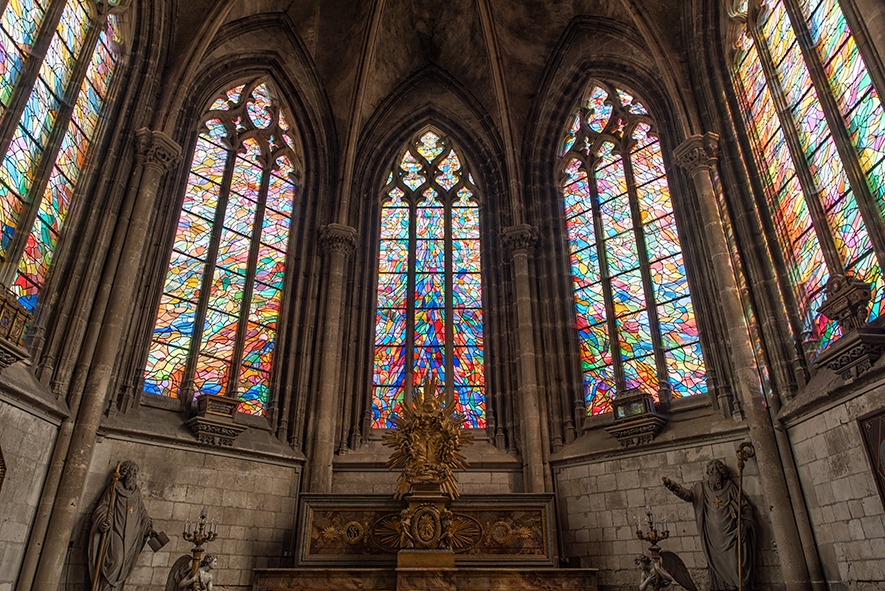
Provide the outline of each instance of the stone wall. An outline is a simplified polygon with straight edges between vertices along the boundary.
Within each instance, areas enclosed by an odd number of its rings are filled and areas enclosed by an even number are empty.
[[[68,589],[79,589],[85,584],[84,563],[87,521],[117,462],[130,459],[140,466],[139,481],[146,506],[153,520],[153,529],[165,532],[172,541],[156,554],[146,545],[126,586],[126,591],[153,591],[164,588],[170,567],[182,555],[188,553],[192,546],[181,538],[184,520],[197,520],[202,507],[207,506],[208,518],[219,522],[217,541],[207,544],[207,551],[219,555],[216,583],[228,591],[252,589],[252,568],[287,566],[292,555],[300,471],[298,464],[251,454],[247,451],[193,446],[153,444],[110,434],[98,444],[84,499],[82,526],[75,533],[75,548],[66,574]]]
[[[0,397],[0,444],[7,469],[5,481],[0,492],[0,570],[0,591],[11,591],[15,587],[31,526],[38,504],[58,428],[57,422],[34,410],[28,410],[26,405],[14,405],[4,397]]]
[[[691,504],[680,500],[661,485],[661,477],[666,476],[688,487],[704,478],[706,464],[713,459],[723,460],[737,479],[736,452],[737,444],[749,438],[743,430],[715,434],[718,427],[736,426],[734,422],[710,417],[683,426],[671,426],[654,442],[635,451],[618,450],[611,437],[597,429],[575,442],[585,450],[555,464],[554,477],[560,523],[563,559],[581,566],[600,568],[600,589],[634,591],[638,583],[638,570],[634,563],[635,555],[646,552],[649,544],[636,539],[636,517],[645,520],[646,505],[650,507],[659,521],[667,521],[671,537],[660,544],[663,549],[675,552],[684,560],[700,590],[708,587],[706,565]],[[745,469],[743,488],[755,509],[759,528],[758,581],[774,591],[782,586],[770,522],[767,514],[755,463],[751,460]],[[699,434],[708,431],[704,441],[691,440],[690,431]]]
[[[820,392],[819,399],[826,402],[788,420],[789,432],[825,576],[831,591],[869,591],[881,589],[885,578],[885,564],[882,559],[885,546],[885,513],[863,443],[858,418],[873,412],[885,409],[885,375],[842,393],[829,391]],[[816,393],[807,391],[803,396],[814,399]]]

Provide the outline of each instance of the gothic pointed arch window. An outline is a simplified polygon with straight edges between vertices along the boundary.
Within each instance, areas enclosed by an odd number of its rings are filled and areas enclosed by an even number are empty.
[[[107,0],[9,0],[0,4],[0,183],[0,283],[9,286],[26,308],[34,310],[40,290],[46,283],[60,237],[76,194],[83,191],[84,171],[91,159],[107,106],[113,80],[122,56],[121,29],[117,14],[125,3]]]
[[[829,276],[851,274],[872,285],[873,298],[868,320],[880,317],[885,293],[881,268],[885,257],[885,237],[882,230],[885,211],[885,117],[879,91],[874,84],[838,0],[730,0],[728,9],[734,25],[731,52],[731,75],[758,170],[764,186],[765,202],[797,309],[801,339],[810,359],[841,335],[840,326],[819,313]]]
[[[203,117],[194,150],[144,374],[144,389],[147,393],[175,397],[221,395],[240,399],[240,412],[263,415],[269,402],[277,326],[280,310],[293,206],[301,168],[294,130],[270,81],[258,79],[229,89],[214,100]]]
[[[392,415],[399,412],[407,388],[417,387],[427,378],[436,377],[465,419],[465,427],[485,428],[485,389],[480,240],[479,193],[463,154],[450,139],[434,128],[427,128],[416,134],[400,152],[382,190],[376,314],[373,392],[373,428],[393,427]]]
[[[658,397],[676,398],[706,392],[705,368],[661,149],[652,118],[633,91],[598,80],[590,81],[562,141],[560,166],[563,174],[561,184],[570,255],[576,318],[587,409],[591,415],[611,411],[611,398],[617,393],[638,389]]]

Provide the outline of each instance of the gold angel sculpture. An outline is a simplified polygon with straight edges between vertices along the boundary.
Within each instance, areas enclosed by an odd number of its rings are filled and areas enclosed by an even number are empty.
[[[446,408],[444,394],[437,393],[437,381],[432,378],[423,383],[422,387],[416,391],[411,402],[404,404],[402,414],[393,417],[396,428],[387,432],[384,437],[384,444],[395,449],[386,465],[391,470],[401,470],[394,496],[399,500],[416,485],[439,485],[439,490],[454,499],[460,496],[453,470],[467,468],[467,460],[459,451],[464,444],[472,443],[469,433],[462,430],[463,418],[455,411],[454,404]]]

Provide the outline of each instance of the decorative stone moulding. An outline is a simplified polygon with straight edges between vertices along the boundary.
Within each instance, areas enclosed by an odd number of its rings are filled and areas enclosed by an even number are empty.
[[[660,432],[666,423],[666,418],[656,412],[653,399],[651,395],[634,388],[618,394],[612,401],[613,410],[615,418],[614,424],[606,428],[607,432],[617,439],[622,447],[630,447],[651,442]]]
[[[31,314],[20,304],[16,295],[8,289],[0,289],[0,371],[19,361],[25,359],[28,355],[27,351],[22,345],[22,338],[26,327],[32,318]]]
[[[232,446],[235,440],[247,427],[236,424],[235,420],[237,409],[239,405],[239,400],[215,395],[204,395],[198,398],[196,415],[185,423],[197,439],[203,443],[210,445],[223,446]]]
[[[825,286],[826,298],[819,311],[829,319],[837,321],[842,329],[843,336],[824,350],[813,363],[816,368],[824,367],[837,373],[845,382],[851,382],[870,369],[885,351],[885,329],[865,325],[871,299],[871,285],[850,274],[832,276]]]
[[[2,490],[3,483],[5,480],[7,469],[4,458],[2,452],[2,448],[0,448],[0,490]]]

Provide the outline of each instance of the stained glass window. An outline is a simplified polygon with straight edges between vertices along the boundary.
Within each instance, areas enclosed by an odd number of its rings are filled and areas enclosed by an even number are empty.
[[[268,404],[276,333],[281,301],[296,182],[300,173],[300,157],[295,151],[294,132],[269,82],[257,80],[234,87],[217,97],[210,106],[197,139],[144,374],[144,389],[147,393],[170,396],[213,394],[239,398],[241,412],[264,415]]]
[[[433,128],[419,133],[402,152],[382,191],[375,339],[373,394],[373,427],[378,428],[392,427],[391,416],[399,411],[407,388],[416,387],[432,376],[442,385],[465,419],[465,427],[485,428],[485,401],[484,354],[478,192],[466,163],[449,139]]]
[[[562,189],[569,244],[578,336],[588,413],[595,414],[609,411],[614,394],[637,388],[655,396],[681,397],[706,392],[705,369],[661,149],[652,120],[643,103],[631,91],[593,79],[572,118],[562,142]]]
[[[873,304],[868,320],[880,316],[884,294],[881,266],[870,232],[878,232],[885,212],[885,117],[881,102],[837,0],[766,0],[761,7],[739,16],[748,22],[737,42],[732,74],[757,165],[764,182],[766,201],[798,309],[804,343],[811,358],[840,336],[840,328],[818,311],[824,299],[823,287],[831,274],[852,273],[873,285]],[[855,167],[860,173],[853,178],[849,171]]]
[[[118,61],[119,34],[116,15],[89,14],[95,5],[85,0],[9,0],[0,16],[0,128],[3,139],[0,143],[0,255],[5,263],[0,281],[11,286],[25,308],[35,309],[39,291],[47,279],[54,252],[99,125]],[[46,48],[44,57],[39,58],[34,46]]]

